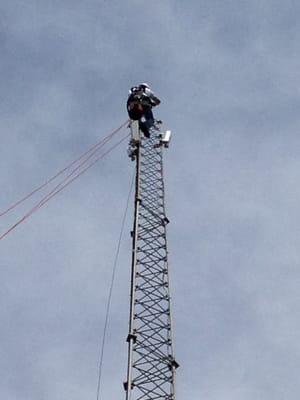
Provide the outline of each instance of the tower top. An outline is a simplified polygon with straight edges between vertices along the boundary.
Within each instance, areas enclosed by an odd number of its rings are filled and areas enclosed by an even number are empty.
[[[142,137],[144,136],[140,129],[138,120],[130,120],[130,124],[129,125],[131,133],[131,138],[128,151],[128,156],[133,160],[135,159],[134,155],[136,147],[141,141]],[[171,130],[161,131],[160,128],[162,123],[159,120],[159,124],[157,121],[155,127],[150,128],[150,135],[154,135],[157,131],[159,135],[159,141],[158,146],[163,146],[168,149],[171,138]]]

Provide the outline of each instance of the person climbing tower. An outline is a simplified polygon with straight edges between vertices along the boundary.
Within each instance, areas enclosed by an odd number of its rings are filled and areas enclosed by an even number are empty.
[[[152,91],[147,83],[141,83],[140,85],[132,87],[129,92],[127,103],[127,109],[130,119],[139,121],[139,127],[145,136],[149,138],[150,136],[150,128],[154,126],[155,121],[153,115],[152,108],[160,104],[160,99],[154,95],[153,91]]]

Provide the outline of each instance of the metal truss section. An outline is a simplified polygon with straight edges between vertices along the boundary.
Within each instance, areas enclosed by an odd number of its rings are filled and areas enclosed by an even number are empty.
[[[153,129],[150,138],[142,138],[140,142],[136,143],[136,161],[137,165],[135,207],[135,217],[133,235],[133,255],[132,260],[131,303],[128,342],[129,347],[127,381],[124,385],[126,392],[126,400],[175,400],[174,386],[175,380],[175,371],[178,366],[174,358],[173,348],[168,269],[168,258],[166,232],[166,227],[168,220],[165,213],[164,196],[163,163],[162,155],[163,149],[161,138],[161,133]]]

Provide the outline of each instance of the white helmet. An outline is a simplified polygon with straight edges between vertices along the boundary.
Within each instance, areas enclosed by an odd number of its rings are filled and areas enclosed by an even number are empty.
[[[150,86],[146,83],[142,83],[138,86],[145,89],[146,88],[150,89]]]

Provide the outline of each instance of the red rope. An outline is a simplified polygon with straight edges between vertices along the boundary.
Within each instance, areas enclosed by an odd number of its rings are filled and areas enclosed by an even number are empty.
[[[93,155],[101,148],[117,133],[128,123],[128,120],[118,128],[113,131],[94,145],[80,156],[54,175],[54,176],[50,178],[41,185],[28,194],[27,195],[11,205],[7,209],[0,213],[0,217],[5,215],[14,209],[28,199],[33,196],[33,195],[47,186],[57,178],[89,154],[87,161]]]
[[[71,179],[69,179],[75,171],[74,169],[71,174],[70,174],[59,184],[51,191],[45,196],[32,208],[19,220],[14,224],[5,232],[0,236],[0,241],[5,237],[19,225],[27,219],[34,213],[46,204],[49,200],[55,196],[79,177],[99,161],[102,159],[126,139],[128,138],[129,134],[128,134],[109,149],[87,165],[87,166],[80,171]]]
[[[39,202],[38,207],[38,209],[42,207],[45,204],[53,197],[63,190],[66,187],[79,177],[89,169],[95,164],[102,159],[113,150],[121,144],[124,140],[128,138],[130,134],[129,134],[123,138],[114,145],[108,150],[104,153],[99,156],[87,166],[71,179],[68,181],[62,186],[56,190],[55,189],[53,190]],[[64,182],[61,182],[61,184],[56,186],[59,186]],[[1,236],[0,239],[1,241]]]

